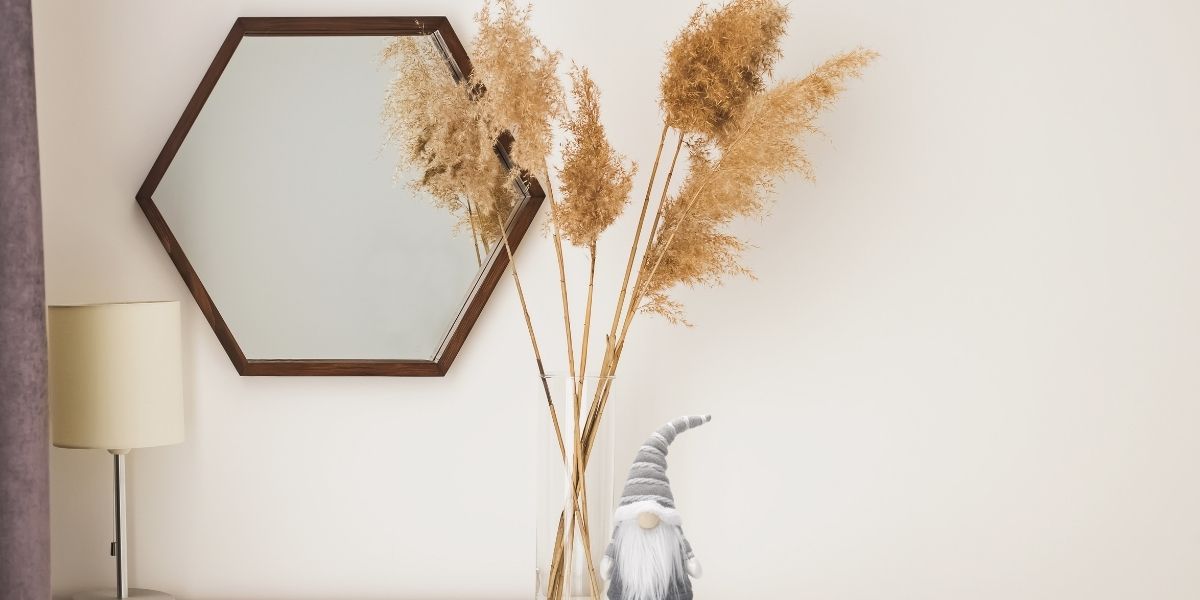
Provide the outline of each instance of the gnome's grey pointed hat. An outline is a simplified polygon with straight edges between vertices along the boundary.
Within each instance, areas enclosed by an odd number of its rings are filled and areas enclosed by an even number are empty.
[[[632,464],[614,517],[617,522],[637,517],[640,512],[651,512],[657,514],[665,521],[678,525],[679,520],[666,471],[669,446],[680,433],[699,426],[711,420],[711,415],[681,417],[667,423],[653,432],[640,448]]]

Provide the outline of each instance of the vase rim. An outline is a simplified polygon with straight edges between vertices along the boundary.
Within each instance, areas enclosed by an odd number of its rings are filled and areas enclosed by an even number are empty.
[[[609,375],[605,376],[597,375],[578,375],[572,376],[571,374],[563,372],[548,372],[540,376],[540,377],[547,380],[554,379],[571,379],[596,380],[610,380],[615,378],[615,376]]]

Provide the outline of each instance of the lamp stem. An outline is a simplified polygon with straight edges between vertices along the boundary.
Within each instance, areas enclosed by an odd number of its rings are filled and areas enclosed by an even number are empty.
[[[129,598],[128,569],[126,547],[127,527],[125,477],[125,450],[119,451],[113,451],[114,465],[115,511],[115,534],[114,553],[116,558],[117,578],[117,598],[124,599]]]

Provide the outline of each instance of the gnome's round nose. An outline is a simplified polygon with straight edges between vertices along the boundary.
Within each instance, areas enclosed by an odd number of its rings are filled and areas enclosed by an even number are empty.
[[[658,526],[661,520],[657,514],[653,512],[643,512],[638,514],[638,524],[641,528],[646,530],[653,529]]]

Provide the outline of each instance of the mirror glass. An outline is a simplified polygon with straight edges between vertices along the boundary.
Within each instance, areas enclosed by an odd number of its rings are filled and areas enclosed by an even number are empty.
[[[409,185],[418,174],[402,168],[381,113],[395,71],[380,58],[391,37],[377,35],[247,36],[240,41],[153,193],[155,205],[246,359],[434,360],[469,302],[497,247],[462,226],[463,219],[435,205],[433,199]],[[417,43],[435,44],[447,59],[446,78],[456,78],[456,66],[439,35],[422,35]]]

